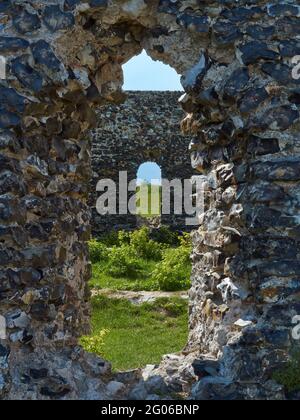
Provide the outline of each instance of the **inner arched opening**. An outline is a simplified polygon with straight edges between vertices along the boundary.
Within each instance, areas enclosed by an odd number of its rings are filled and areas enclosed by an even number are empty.
[[[152,220],[160,221],[162,203],[161,202],[162,197],[161,193],[162,183],[162,172],[160,167],[154,162],[146,162],[141,164],[138,170],[137,175],[137,214],[140,218],[146,225],[146,221],[154,221]]]

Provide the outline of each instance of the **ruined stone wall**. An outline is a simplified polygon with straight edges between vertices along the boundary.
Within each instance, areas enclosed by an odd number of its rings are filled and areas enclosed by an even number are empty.
[[[89,236],[88,186],[91,178],[90,163],[91,148],[86,131],[96,124],[95,107],[109,102],[120,103],[124,100],[122,65],[145,48],[150,56],[174,67],[182,77],[186,94],[181,104],[188,114],[181,129],[197,138],[190,147],[193,165],[206,180],[207,207],[200,220],[201,227],[194,235],[192,288],[190,294],[190,336],[187,349],[202,354],[204,367],[192,392],[193,398],[279,398],[292,397],[272,380],[272,373],[288,360],[292,350],[299,349],[299,341],[292,338],[293,316],[300,314],[299,291],[299,190],[299,80],[292,77],[293,56],[299,55],[300,22],[298,1],[243,0],[236,2],[221,0],[200,1],[196,0],[60,0],[34,1],[5,0],[0,3],[0,53],[7,61],[7,78],[0,84],[0,263],[0,308],[7,325],[5,339],[2,330],[0,346],[0,398],[50,399],[71,398],[107,398],[105,363],[83,353],[77,346],[79,336],[86,331],[89,323],[89,296],[87,284],[90,274],[86,241]],[[204,369],[208,356],[217,358],[219,369]]]
[[[91,187],[91,196],[90,201],[93,208],[92,223],[93,234],[97,236],[101,233],[117,229],[134,229],[137,225],[137,217],[130,215],[109,215],[105,217],[98,214],[95,207],[97,198],[96,187],[98,181],[106,178],[114,180],[119,186],[119,171],[127,171],[129,181],[136,179],[139,166],[146,162],[154,162],[160,166],[162,173],[162,177],[168,180],[179,179],[190,179],[193,173],[188,148],[192,136],[185,136],[181,134],[180,123],[185,114],[178,101],[182,94],[181,92],[125,92],[129,96],[122,105],[109,105],[101,108],[97,114],[97,124],[98,128],[92,131],[92,161],[93,177]],[[162,215],[162,223],[179,230],[185,229],[185,215],[177,215],[173,212],[169,215]]]

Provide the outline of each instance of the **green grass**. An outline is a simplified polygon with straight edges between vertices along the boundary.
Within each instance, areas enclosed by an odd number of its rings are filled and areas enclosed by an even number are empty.
[[[115,370],[124,370],[142,367],[148,364],[156,364],[160,362],[162,355],[181,351],[187,341],[188,327],[188,304],[185,300],[178,298],[167,299],[167,298],[158,299],[155,303],[150,304],[134,305],[128,301],[123,299],[113,299],[102,296],[97,296],[92,299],[92,330],[92,337],[96,337],[104,330],[108,330],[100,349],[99,350],[100,355],[111,362]]]
[[[92,269],[92,278],[89,285],[93,288],[102,289],[107,288],[113,290],[120,290],[141,291],[139,290],[147,291],[158,290],[159,288],[158,284],[152,280],[151,274],[155,268],[157,263],[155,261],[139,259],[142,268],[141,275],[136,279],[132,279],[127,277],[123,277],[117,278],[111,276],[106,272],[107,262],[100,262],[93,264]]]

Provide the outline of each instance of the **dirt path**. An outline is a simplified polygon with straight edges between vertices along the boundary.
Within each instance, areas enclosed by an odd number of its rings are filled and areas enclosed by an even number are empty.
[[[161,298],[179,297],[184,299],[188,299],[188,292],[184,291],[185,292],[173,292],[151,291],[120,291],[108,289],[103,289],[99,290],[94,288],[92,291],[92,296],[106,296],[110,298],[125,299],[129,300],[132,304],[141,304],[147,302],[154,302],[156,299]]]

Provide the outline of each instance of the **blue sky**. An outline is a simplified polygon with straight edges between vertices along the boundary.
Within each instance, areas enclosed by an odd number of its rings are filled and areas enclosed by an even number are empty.
[[[123,66],[124,76],[124,90],[143,91],[182,91],[183,89],[180,82],[180,77],[173,68],[158,61],[153,61],[144,50],[143,53],[133,58]],[[141,165],[137,175],[138,182],[145,181],[150,182],[154,180],[161,180],[161,170],[157,164],[148,162]]]
[[[137,183],[139,184],[143,181],[151,182],[153,184],[161,184],[161,170],[159,166],[155,163],[151,162],[146,162],[141,165],[138,172],[137,177]]]
[[[164,91],[168,90],[173,91],[183,90],[180,81],[180,77],[173,68],[158,61],[154,61],[149,57],[144,50],[140,55],[133,58],[123,66],[124,76],[124,82],[123,90],[141,90]]]

